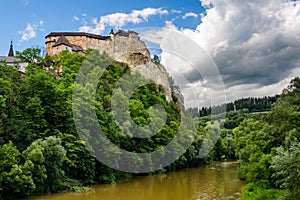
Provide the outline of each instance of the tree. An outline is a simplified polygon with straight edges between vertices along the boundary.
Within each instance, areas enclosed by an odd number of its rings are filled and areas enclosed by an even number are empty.
[[[47,177],[45,165],[45,159],[43,153],[44,149],[38,143],[38,141],[34,141],[26,150],[22,152],[22,156],[24,160],[32,162],[33,166],[32,171],[31,169],[32,174],[32,178],[35,185],[36,185],[34,193],[41,194],[45,192],[45,185],[44,183]]]
[[[0,149],[0,189],[1,193],[0,194],[0,199],[11,199],[25,196],[30,195],[35,188],[35,185],[33,181],[32,176],[33,163],[28,159],[23,166],[21,163],[19,150],[16,147],[12,142],[8,142],[7,144],[3,145]]]
[[[36,62],[34,63],[41,62],[42,60],[42,52],[40,48],[28,48],[26,49],[22,52],[16,51],[16,56],[14,56],[21,59],[21,61],[31,63]]]
[[[62,169],[63,159],[64,161],[65,153],[66,153],[64,147],[61,146],[61,141],[60,139],[53,136],[50,136],[44,140],[40,140],[36,143],[44,150],[42,150],[45,161],[44,160],[46,171],[47,177],[45,181],[47,188],[48,186],[48,191],[56,191],[62,188],[62,180],[64,173]]]
[[[21,113],[18,106],[19,90],[20,86],[22,82],[20,74],[14,67],[10,66],[5,63],[0,63],[0,145],[6,143],[10,140],[14,141],[12,137],[18,127],[17,124],[19,124],[17,115],[18,117]]]
[[[273,177],[277,179],[276,183],[281,187],[287,190],[287,192],[285,198],[290,200],[294,200],[299,199],[300,195],[300,146],[299,142],[295,142],[287,151],[282,147],[278,148],[277,150],[277,154],[272,160],[272,165],[271,167],[274,171]]]

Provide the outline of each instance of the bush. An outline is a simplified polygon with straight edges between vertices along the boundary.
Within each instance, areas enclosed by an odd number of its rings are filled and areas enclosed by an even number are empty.
[[[262,180],[257,182],[247,184],[243,191],[243,194],[241,200],[274,200],[278,199],[286,193],[282,190],[272,188],[272,184],[268,181],[264,180]]]

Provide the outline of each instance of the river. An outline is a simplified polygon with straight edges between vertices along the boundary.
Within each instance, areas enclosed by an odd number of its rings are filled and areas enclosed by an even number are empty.
[[[239,199],[244,183],[237,178],[238,164],[233,162],[223,163],[215,162],[210,165],[202,166],[197,168],[181,170],[181,171],[144,177],[139,177],[132,179],[119,182],[113,185],[97,185],[92,187],[91,191],[84,193],[74,193],[54,194],[35,197],[30,199],[37,200],[213,200],[227,200],[231,199],[234,200]]]

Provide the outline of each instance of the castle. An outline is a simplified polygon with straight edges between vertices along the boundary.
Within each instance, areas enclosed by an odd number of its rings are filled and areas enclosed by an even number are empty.
[[[85,54],[88,49],[93,49],[97,50],[101,53],[106,52],[107,55],[116,61],[128,64],[133,72],[138,71],[143,76],[163,86],[166,97],[168,101],[172,99],[172,93],[170,85],[170,80],[168,74],[163,66],[154,64],[151,59],[150,54],[144,42],[140,40],[138,33],[131,31],[126,31],[120,30],[115,33],[112,29],[109,36],[104,36],[81,32],[53,32],[46,36],[46,51],[48,56],[54,56],[65,50],[69,51],[73,53]]]
[[[65,50],[78,53],[85,54],[87,49],[94,49],[99,50],[100,53],[106,52],[108,55],[117,61],[127,63],[131,66],[135,66],[143,64],[148,64],[151,60],[150,54],[144,42],[141,41],[137,33],[133,31],[126,31],[120,30],[115,33],[112,29],[109,36],[104,36],[93,34],[81,32],[53,32],[45,37],[46,41],[46,49],[47,55],[52,56],[56,55]]]

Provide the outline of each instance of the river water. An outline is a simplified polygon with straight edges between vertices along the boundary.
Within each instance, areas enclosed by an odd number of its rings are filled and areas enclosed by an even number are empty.
[[[139,177],[129,180],[119,182],[113,185],[97,185],[93,187],[90,192],[84,193],[76,193],[54,194],[31,198],[35,200],[203,200],[220,200],[239,199],[244,183],[237,178],[238,164],[230,162],[224,163],[215,162],[213,164],[196,168],[182,170],[178,172],[171,172],[166,174],[162,174],[144,177]]]

